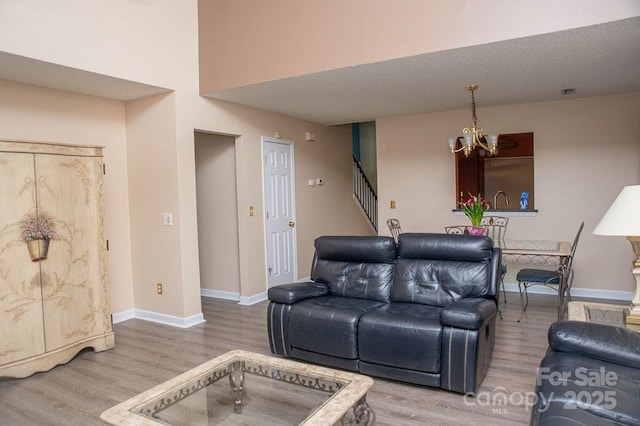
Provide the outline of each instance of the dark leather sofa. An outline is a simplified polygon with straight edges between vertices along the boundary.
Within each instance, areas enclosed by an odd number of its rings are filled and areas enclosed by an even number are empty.
[[[531,425],[551,425],[555,426],[570,425],[640,425],[640,333],[634,331],[608,325],[573,321],[561,321],[553,324],[549,329],[548,336],[550,347],[538,370],[535,402],[531,414]]]
[[[490,238],[464,235],[403,233],[397,245],[391,237],[322,236],[316,239],[310,281],[288,284],[270,288],[267,321],[271,351],[275,354],[362,373],[416,384],[437,387],[461,393],[475,393],[487,371],[494,348],[497,310],[495,297],[501,261],[500,248],[494,248]]]

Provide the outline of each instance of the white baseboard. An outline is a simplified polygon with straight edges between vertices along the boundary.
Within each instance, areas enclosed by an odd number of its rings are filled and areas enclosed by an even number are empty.
[[[114,324],[118,323],[123,322],[130,319],[136,318],[134,309],[129,310],[111,314],[112,315],[112,323]]]
[[[181,317],[139,309],[132,309],[112,314],[113,325],[134,318],[172,326],[182,328],[188,328],[206,321],[202,313],[196,314],[190,317]],[[571,291],[572,296],[582,297],[592,299],[602,299],[627,301],[631,300],[632,295],[632,291],[623,291],[600,289],[596,289],[578,288],[574,287]],[[201,295],[205,297],[210,297],[228,300],[238,301],[238,304],[248,306],[267,300],[267,291],[248,297],[241,296],[239,293],[205,289],[201,289]],[[527,291],[532,294],[547,294],[552,295],[557,293],[553,290],[544,286],[532,286]],[[511,292],[519,292],[517,283],[505,283],[505,290]],[[308,279],[306,276],[298,281],[304,281]]]
[[[201,296],[222,299],[227,300],[240,301],[240,294],[235,292],[221,291],[217,290],[205,289],[201,289]]]
[[[571,290],[571,295],[581,297],[593,299],[602,299],[617,300],[630,301],[632,296],[632,291],[623,291],[599,289],[593,289],[573,287]],[[533,294],[548,294],[552,295],[557,294],[553,289],[540,285],[536,285],[528,288],[528,293]],[[517,283],[505,283],[504,286],[506,291],[519,293],[518,285]]]
[[[134,309],[112,314],[112,320],[114,324],[122,322],[131,319],[140,319],[148,321],[172,326],[182,328],[188,328],[205,322],[204,315],[201,313],[188,317],[181,317],[139,309]]]
[[[239,304],[248,306],[259,303],[263,301],[267,300],[267,292],[263,292],[250,297],[246,297],[242,296],[241,295]]]
[[[263,292],[249,297],[241,296],[239,293],[223,291],[206,289],[201,289],[201,295],[204,297],[209,297],[221,299],[228,300],[238,301],[238,304],[248,306],[256,304],[261,302],[267,300],[267,292]]]

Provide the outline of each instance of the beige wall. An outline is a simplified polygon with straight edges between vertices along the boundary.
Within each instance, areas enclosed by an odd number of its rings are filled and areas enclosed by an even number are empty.
[[[125,107],[123,103],[109,100],[23,85],[0,80],[0,137],[7,139],[45,141],[86,145],[97,145],[105,147],[104,153],[107,172],[104,179],[105,203],[105,233],[110,245],[107,262],[112,311],[117,312],[133,308],[133,295],[131,239],[129,221],[128,175],[126,165],[127,153],[125,123]]]
[[[301,276],[308,274],[313,238],[323,234],[370,234],[351,197],[350,128],[324,126],[198,96],[197,1],[147,1],[25,0],[18,2],[0,2],[0,50],[79,69],[169,88],[171,93],[124,103],[0,81],[0,137],[104,145],[109,171],[105,179],[107,231],[111,244],[109,255],[109,277],[114,313],[135,308],[187,319],[201,313],[194,130],[236,135],[236,168],[240,294],[247,299],[266,290],[260,137],[280,132],[283,138],[295,141],[298,241],[298,269]],[[536,104],[481,110],[482,124],[503,132],[534,131],[542,168],[536,177],[538,218],[514,220],[510,232],[521,235],[532,229],[538,234],[570,238],[575,231],[578,210],[588,223],[586,237],[626,179],[638,183],[638,141],[627,135],[638,135],[638,99],[636,94],[574,103]],[[382,198],[380,220],[386,219],[389,197],[398,198],[397,214],[407,229],[440,228],[454,217],[441,206],[453,204],[453,170],[444,141],[451,131],[469,125],[467,111],[378,120],[379,186]],[[625,241],[589,236],[580,251],[591,260],[595,254],[620,275],[614,278],[619,287],[631,286],[625,275],[631,255]],[[588,183],[599,177],[593,203],[578,209],[569,201],[572,194],[583,194],[586,184],[574,177],[604,167],[605,173],[589,173]],[[370,37],[365,41],[377,57],[391,51],[387,41]],[[623,1],[608,5],[602,19],[618,16],[631,3]],[[162,213],[174,213],[174,227],[162,227]],[[322,59],[327,48],[314,51],[310,43],[307,57]],[[295,27],[264,22],[290,36]],[[320,177],[326,181],[324,187],[308,187],[307,180]],[[584,6],[584,19],[592,21],[593,0]],[[603,271],[584,286],[600,286],[604,280]],[[156,281],[165,284],[165,296],[155,295]],[[303,141],[306,130],[317,134],[314,142]],[[611,159],[617,166],[601,165],[599,157]],[[560,186],[569,179],[572,183],[571,192]],[[258,213],[252,218],[247,215],[249,205]],[[343,62],[346,51],[339,50],[337,57]],[[302,55],[290,64],[307,62]],[[215,2],[231,8],[236,2]],[[584,22],[582,15],[566,20]],[[218,64],[234,59],[234,53]],[[576,260],[577,267],[588,260]],[[609,149],[598,147],[604,141]],[[417,141],[432,141],[421,146]]]
[[[236,159],[240,265],[241,297],[249,297],[266,291],[266,263],[264,243],[264,227],[262,177],[261,136],[272,136],[277,130],[281,138],[294,141],[297,228],[298,248],[298,270],[301,277],[307,276],[313,252],[313,240],[316,236],[326,234],[372,234],[352,198],[351,173],[351,132],[348,126],[330,127],[294,119],[280,115],[203,98],[207,108],[193,109],[194,128],[204,131],[236,135]],[[326,179],[324,186],[311,188],[307,184],[308,180],[319,177]],[[316,141],[308,142],[303,138],[308,130],[316,135]],[[255,216],[249,217],[248,208],[254,206]],[[219,111],[216,116],[207,115],[213,111]]]
[[[181,49],[193,42],[195,31],[190,25],[197,25],[195,0],[178,1],[138,0],[115,0],[106,2],[99,0],[19,0],[21,1],[0,1],[0,50],[11,53],[79,69],[139,82],[175,89],[185,71],[186,61],[191,49]]]
[[[236,177],[235,137],[196,132],[195,137],[195,148],[198,228],[200,284],[202,289],[214,290],[240,294],[238,216]]]
[[[169,318],[196,318],[201,313],[195,166],[194,130],[237,135],[236,155],[239,251],[241,296],[248,298],[266,291],[260,136],[272,136],[275,130],[295,142],[298,227],[299,271],[307,271],[311,258],[313,237],[329,233],[364,233],[369,232],[350,195],[350,131],[344,128],[331,128],[253,109],[202,98],[198,94],[197,1],[144,1],[26,0],[21,2],[0,2],[0,50],[62,65],[169,88],[173,92],[125,103],[0,81],[0,137],[104,145],[109,171],[105,181],[108,235],[111,247],[109,254],[109,280],[114,313],[135,309],[163,314]],[[308,176],[325,177],[326,185],[312,192],[304,183]],[[174,227],[162,226],[164,212],[174,213]],[[316,142],[304,142],[304,131],[315,132]],[[156,282],[164,283],[164,296],[156,295]],[[249,205],[255,206],[257,214],[251,218],[246,214]]]
[[[295,145],[296,201],[298,248],[298,273],[301,278],[309,275],[314,245],[307,243],[322,235],[372,235],[373,231],[362,214],[357,210],[353,195],[351,127],[347,126],[325,128],[318,126],[314,132],[316,137],[315,141],[305,142],[302,127]],[[308,181],[315,178],[322,178],[325,184],[309,187]]]
[[[640,92],[620,95],[508,106],[496,108],[480,108],[480,126],[502,133],[534,132],[536,208],[540,211],[536,217],[511,217],[506,238],[513,239],[572,240],[581,221],[585,220],[585,226],[576,255],[574,288],[632,291],[634,283],[630,270],[634,254],[625,238],[593,236],[592,231],[624,185],[640,184]],[[398,217],[405,232],[439,232],[447,225],[464,224],[468,220],[463,216],[455,216],[451,211],[455,204],[454,162],[446,142],[446,137],[469,125],[470,117],[468,110],[380,119],[377,123],[380,223],[390,217]],[[397,210],[388,209],[392,199],[397,201]]]
[[[175,94],[170,93],[128,102],[126,108],[127,142],[127,166],[129,175],[130,213],[130,222],[132,243],[135,308],[182,317],[185,313],[184,304],[184,293],[182,288],[181,263],[175,260],[180,248],[179,237],[182,219],[177,198],[176,130],[175,111]],[[163,213],[173,213],[173,226],[163,226]],[[156,294],[156,283],[163,283],[163,295]]]
[[[260,0],[200,0],[200,89],[202,93],[350,66],[540,34],[623,19],[638,15],[638,0],[618,0],[611,2],[596,0],[473,0],[393,0],[280,0],[276,2]]]

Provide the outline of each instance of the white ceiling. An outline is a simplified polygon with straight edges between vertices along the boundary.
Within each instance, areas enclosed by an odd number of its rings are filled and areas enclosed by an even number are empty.
[[[569,96],[561,94],[563,88],[576,88],[578,92],[570,97],[586,97],[636,91],[640,91],[640,17],[599,25],[482,45],[433,53],[305,75],[207,94],[211,97],[328,125],[368,121],[381,117],[452,110],[466,108],[471,100],[465,86],[473,83],[479,85],[476,95],[479,113],[482,107],[565,99]]]
[[[466,108],[471,100],[465,86],[473,83],[479,85],[476,98],[480,115],[482,107],[564,99],[568,97],[560,92],[565,88],[577,88],[577,93],[569,97],[586,97],[640,91],[640,17],[536,36],[409,57],[317,73],[206,94],[211,97],[328,125],[367,121],[382,117],[453,110]],[[0,51],[0,79],[124,101],[166,92],[170,89],[112,77],[19,56]]]

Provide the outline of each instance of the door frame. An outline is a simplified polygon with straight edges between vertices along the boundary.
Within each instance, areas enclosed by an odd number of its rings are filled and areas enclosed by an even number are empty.
[[[264,269],[266,288],[267,292],[269,288],[268,257],[267,231],[266,204],[266,197],[265,180],[264,176],[265,170],[264,164],[265,146],[266,143],[277,143],[289,146],[289,151],[291,162],[291,194],[292,198],[291,203],[292,221],[296,223],[293,229],[292,265],[294,281],[298,281],[297,256],[297,225],[296,202],[295,175],[294,141],[292,140],[263,136],[261,138],[261,169],[262,191],[262,204],[263,208],[262,212],[263,224]]]

